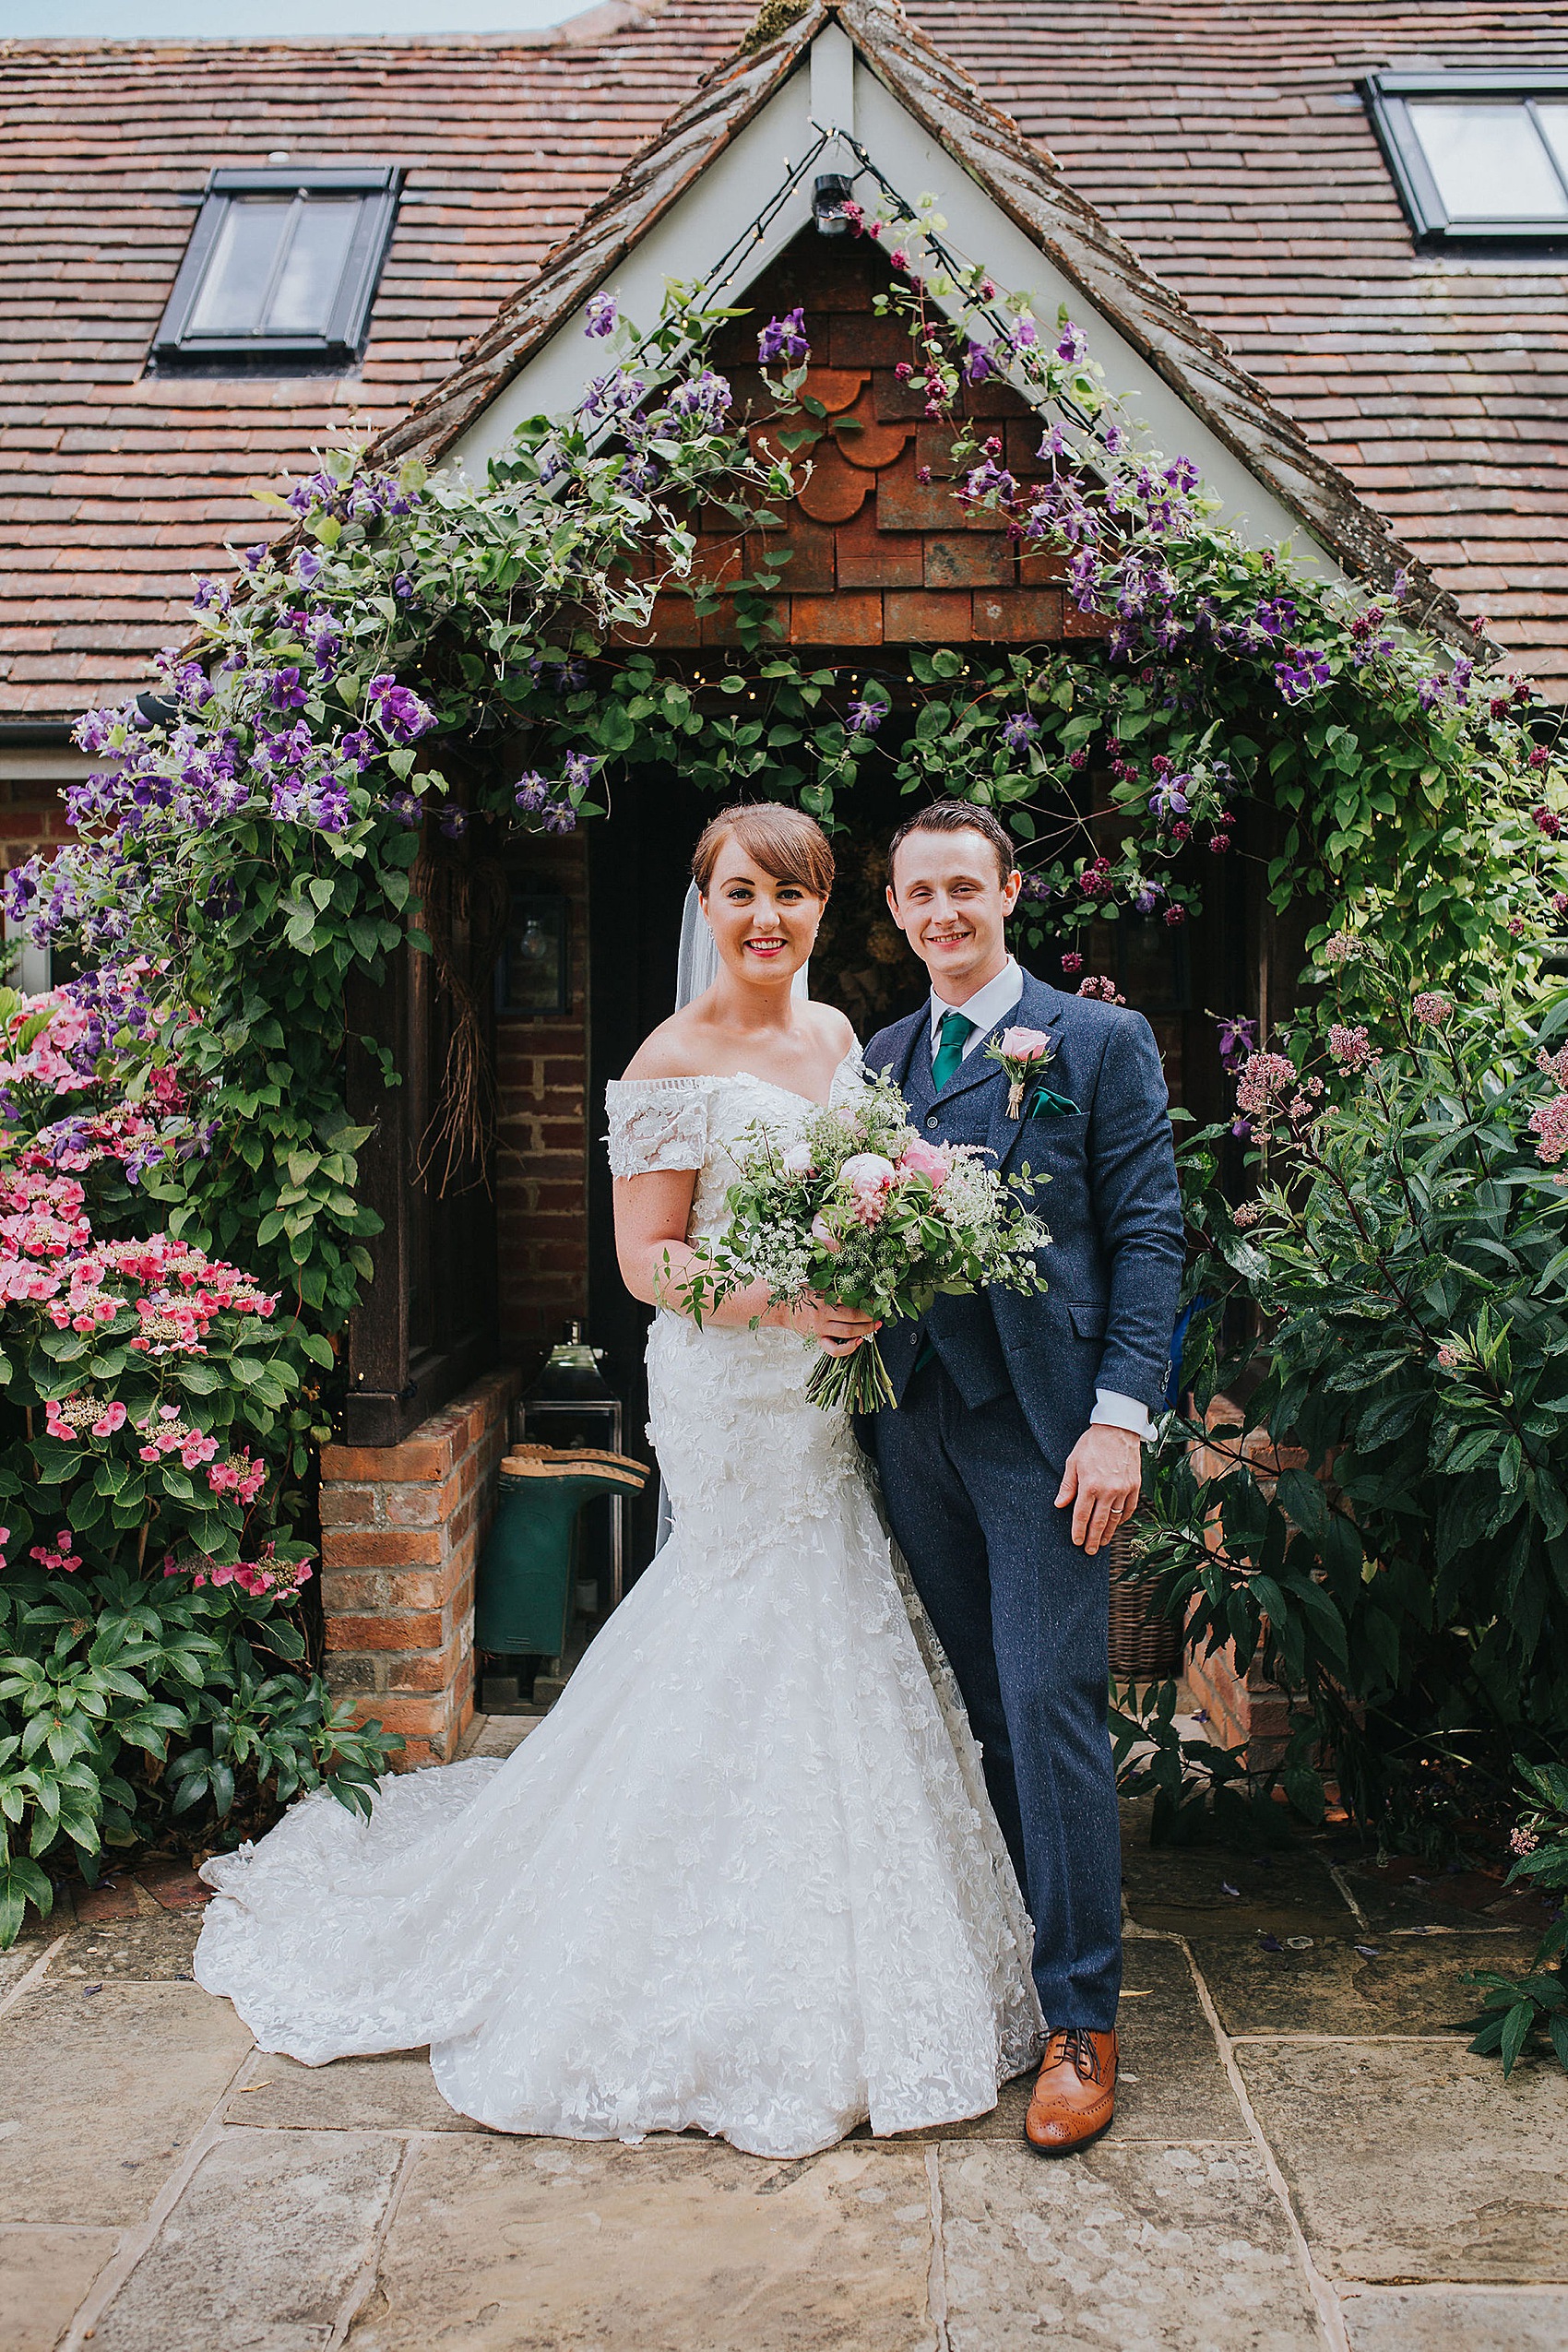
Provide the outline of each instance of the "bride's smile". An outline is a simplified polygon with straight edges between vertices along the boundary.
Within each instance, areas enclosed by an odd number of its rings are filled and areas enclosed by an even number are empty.
[[[766,973],[771,986],[790,982],[811,956],[825,903],[796,882],[774,877],[731,833],[719,852],[703,906],[723,965],[748,982]]]

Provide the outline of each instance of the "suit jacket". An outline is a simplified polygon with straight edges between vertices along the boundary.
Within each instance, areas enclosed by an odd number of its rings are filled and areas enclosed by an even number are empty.
[[[1052,1238],[1039,1258],[1050,1288],[1036,1298],[1000,1289],[936,1301],[923,1323],[885,1329],[880,1343],[896,1394],[901,1398],[928,1336],[969,1406],[981,1405],[1011,1388],[1047,1461],[1061,1466],[1089,1421],[1099,1386],[1158,1408],[1163,1404],[1183,1259],[1183,1225],[1162,1065],[1149,1024],[1133,1010],[1063,993],[1025,973],[1022,1000],[969,1053],[939,1096],[932,1087],[928,1006],[877,1034],[864,1051],[867,1067],[891,1076],[902,1088],[917,1128],[935,1141],[983,1145],[1004,1173],[1029,1173],[1034,1206]],[[1020,1119],[1007,1116],[1008,1081],[984,1048],[1015,1024],[1050,1033],[1056,1052],[1035,1072],[1038,1081],[1077,1106],[1072,1112],[1035,1113],[1032,1077]]]

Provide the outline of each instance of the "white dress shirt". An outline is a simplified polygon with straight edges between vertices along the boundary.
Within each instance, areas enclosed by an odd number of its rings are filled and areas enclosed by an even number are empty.
[[[1015,957],[1009,956],[1001,972],[956,1005],[941,999],[933,990],[930,1001],[930,1048],[933,1062],[939,1047],[941,1021],[948,1012],[957,1010],[976,1025],[961,1049],[966,1059],[1022,1000],[1023,973]],[[1097,1387],[1097,1399],[1090,1423],[1125,1429],[1147,1443],[1155,1433],[1148,1409],[1140,1402],[1117,1392]]]

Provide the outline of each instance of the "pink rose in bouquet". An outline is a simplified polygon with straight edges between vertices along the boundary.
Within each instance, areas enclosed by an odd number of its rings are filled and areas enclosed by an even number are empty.
[[[933,1195],[940,1191],[952,1170],[952,1159],[947,1151],[917,1136],[909,1143],[898,1160],[899,1173],[908,1172],[925,1177],[930,1183]]]

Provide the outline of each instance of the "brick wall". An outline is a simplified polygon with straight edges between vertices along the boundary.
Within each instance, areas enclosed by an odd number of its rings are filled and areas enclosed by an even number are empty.
[[[502,1346],[508,1359],[531,1366],[553,1345],[565,1320],[587,1315],[588,1152],[592,1146],[588,1100],[588,863],[586,840],[580,835],[529,843],[515,877],[525,885],[560,889],[569,909],[570,1008],[560,1019],[501,1016],[497,1027],[498,1136],[495,1167]]]
[[[374,1716],[407,1739],[400,1766],[451,1760],[474,1707],[473,1598],[476,1559],[494,1509],[497,1468],[505,1447],[507,1413],[520,1384],[515,1371],[493,1372],[420,1426],[402,1444],[379,1449],[328,1445],[322,1454],[320,1501],[323,1538],[322,1598],[326,1619],[327,1678],[335,1693],[353,1699],[360,1720]]]

